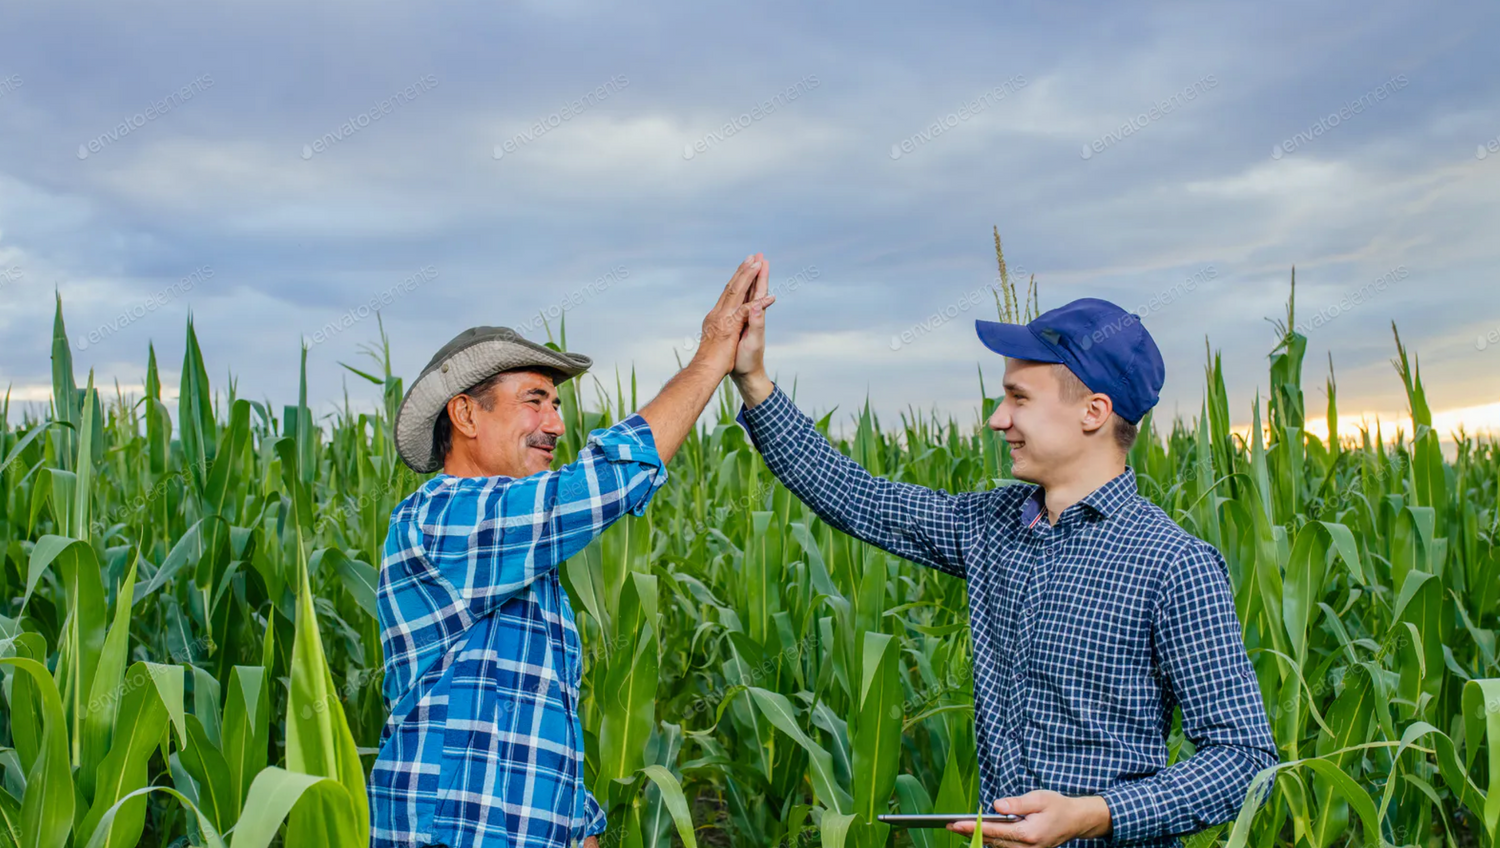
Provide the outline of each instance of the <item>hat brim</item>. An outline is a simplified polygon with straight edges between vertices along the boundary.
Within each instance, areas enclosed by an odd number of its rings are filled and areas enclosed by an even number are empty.
[[[1064,363],[1064,359],[1045,342],[1032,333],[1029,326],[975,319],[976,331],[982,343],[991,351],[1009,358],[1049,363]]]
[[[586,372],[592,364],[591,358],[581,354],[557,351],[527,342],[502,339],[490,339],[472,344],[455,352],[437,367],[432,367],[418,378],[406,395],[396,417],[394,438],[399,456],[407,466],[420,473],[429,473],[442,467],[444,457],[436,456],[433,435],[435,422],[452,397],[499,372],[528,367],[554,370],[563,375],[560,383]]]

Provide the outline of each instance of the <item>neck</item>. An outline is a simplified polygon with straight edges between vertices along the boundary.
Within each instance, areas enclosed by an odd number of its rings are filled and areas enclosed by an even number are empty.
[[[1061,470],[1043,485],[1049,523],[1055,525],[1065,510],[1118,476],[1126,470],[1125,456],[1115,455],[1085,460]]]
[[[482,477],[497,476],[522,477],[526,474],[513,474],[510,470],[487,467],[480,463],[478,458],[472,451],[462,450],[455,446],[446,456],[442,471],[445,474],[457,477]]]

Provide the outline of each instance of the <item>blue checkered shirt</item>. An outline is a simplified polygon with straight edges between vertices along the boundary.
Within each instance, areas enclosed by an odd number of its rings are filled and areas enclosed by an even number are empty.
[[[605,813],[583,782],[583,736],[577,710],[582,663],[579,636],[557,568],[628,511],[640,516],[667,475],[646,420],[634,414],[611,428],[593,431],[574,464],[523,478],[436,476],[393,510],[376,599],[385,659],[384,696],[390,712],[369,784],[373,848],[420,846],[559,846],[605,830]]]
[[[1134,471],[1130,468],[1064,511],[1054,527],[1047,522],[1041,487],[1024,484],[962,495],[874,477],[834,448],[778,387],[769,398],[739,416],[772,473],[830,526],[896,555],[968,580],[973,650],[975,714],[982,804],[989,813],[993,800],[1044,788],[1068,795],[1102,795],[1109,807],[1113,832],[1107,840],[1075,840],[1071,845],[1126,843],[1168,847],[1181,836],[1234,818],[1255,773],[1276,763],[1278,757],[1255,675],[1247,656],[1224,561],[1217,549],[1182,530],[1164,512],[1137,493]],[[1191,756],[1168,767],[1167,737],[1179,705],[1184,735],[1196,748]]]

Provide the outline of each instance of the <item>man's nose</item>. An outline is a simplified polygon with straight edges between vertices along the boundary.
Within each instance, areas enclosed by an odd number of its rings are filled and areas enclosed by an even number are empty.
[[[561,437],[565,431],[565,426],[562,417],[557,409],[553,408],[549,415],[545,416],[541,427],[541,431],[551,436]]]
[[[994,410],[987,423],[992,430],[1001,431],[1009,429],[1011,425],[1011,420],[1010,415],[1003,402]]]

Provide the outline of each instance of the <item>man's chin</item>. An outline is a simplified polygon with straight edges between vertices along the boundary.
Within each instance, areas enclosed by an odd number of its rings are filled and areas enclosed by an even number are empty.
[[[542,473],[551,469],[552,465],[552,454],[535,449],[529,449],[527,453],[531,454],[527,467],[530,474]]]

